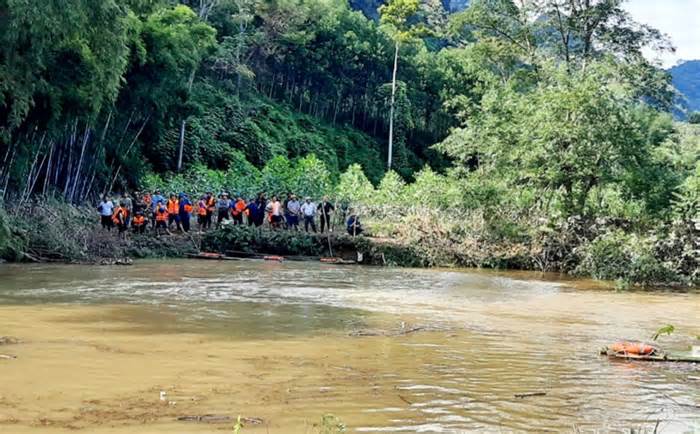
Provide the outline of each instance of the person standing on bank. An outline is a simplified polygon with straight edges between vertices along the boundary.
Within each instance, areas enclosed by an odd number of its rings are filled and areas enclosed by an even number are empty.
[[[120,201],[123,205],[127,212],[126,222],[126,226],[128,227],[130,226],[134,210],[134,204],[132,199],[128,192],[124,192]]]
[[[229,215],[230,201],[227,193],[221,193],[217,202],[218,217],[217,218],[217,227],[221,225],[224,220],[228,220]]]
[[[216,210],[216,199],[213,194],[213,192],[207,192],[205,199],[206,209],[206,216],[204,222],[203,228],[207,229],[211,228],[214,213]]]
[[[330,232],[332,232],[331,223],[331,215],[335,209],[332,203],[329,203],[328,196],[324,196],[322,202],[318,206],[318,210],[320,214],[320,232],[324,234],[324,229],[326,229]]]
[[[155,230],[157,220],[156,219],[156,211],[159,205],[159,203],[161,203],[165,204],[165,197],[161,195],[161,194],[160,190],[155,190],[154,194],[151,199],[152,201],[152,217],[153,227]]]
[[[285,209],[287,228],[291,230],[298,231],[299,229],[299,217],[301,213],[301,205],[297,198],[295,194],[291,194],[289,199],[286,204]]]
[[[114,209],[114,205],[107,195],[104,195],[97,209],[100,214],[100,218],[102,229],[105,229],[110,232],[113,225],[112,217]]]
[[[179,211],[180,207],[179,201],[174,193],[171,193],[168,202],[167,200],[168,222],[169,230],[174,222],[177,230],[181,230]]]
[[[273,229],[279,229],[282,225],[283,221],[283,217],[282,204],[279,200],[277,196],[273,196],[272,200],[270,202],[266,208],[266,211],[268,211],[270,216],[270,224]]]
[[[317,210],[316,203],[312,202],[310,197],[306,197],[305,202],[301,207],[301,211],[303,215],[304,219],[304,224],[305,232],[309,232],[309,225],[315,234],[317,232],[315,222],[315,217]]]
[[[208,210],[207,209],[207,199],[205,196],[201,196],[198,202],[196,207],[198,218],[198,223],[200,232],[203,231],[206,226]]]
[[[187,195],[182,192],[179,197],[179,218],[182,230],[186,233],[190,231],[190,220],[191,214],[194,208]]]

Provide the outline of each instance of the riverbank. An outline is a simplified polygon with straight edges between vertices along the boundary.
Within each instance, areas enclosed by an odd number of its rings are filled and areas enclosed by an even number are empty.
[[[169,235],[157,236],[149,231],[141,236],[130,231],[125,239],[119,237],[116,228],[109,232],[101,228],[93,210],[88,207],[77,207],[51,201],[47,206],[26,203],[17,213],[8,213],[0,208],[0,230],[5,235],[0,242],[0,258],[12,262],[57,262],[87,264],[105,264],[128,263],[128,259],[161,258],[185,258],[203,251],[222,253],[233,251],[290,256],[328,256],[357,260],[357,252],[362,254],[361,263],[369,265],[418,266],[426,265],[416,250],[400,243],[368,237],[353,237],[338,231],[331,234],[316,234],[225,224],[221,228],[204,231],[193,230],[188,233],[173,232]]]
[[[527,270],[562,273],[604,280],[615,280],[620,288],[632,286],[691,286],[700,284],[698,250],[693,248],[698,230],[692,223],[669,225],[642,236],[625,229],[624,222],[601,220],[589,221],[579,218],[538,226],[532,221],[530,233],[503,235],[503,228],[489,228],[476,216],[447,216],[428,211],[388,215],[364,209],[366,236],[350,237],[340,229],[329,235],[228,225],[204,232],[194,230],[189,233],[157,236],[151,233],[140,235],[129,233],[127,239],[119,239],[116,230],[109,232],[100,228],[92,208],[67,205],[61,202],[49,201],[41,204],[30,202],[13,208],[13,212],[0,211],[0,258],[8,261],[104,264],[127,263],[132,258],[184,258],[203,251],[222,253],[234,251],[287,256],[331,256],[357,261],[360,252],[362,264],[413,267],[460,267]]]

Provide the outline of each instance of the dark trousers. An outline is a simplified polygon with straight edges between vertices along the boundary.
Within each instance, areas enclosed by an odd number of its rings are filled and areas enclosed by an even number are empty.
[[[228,214],[228,209],[219,209],[218,212],[217,224],[220,224],[223,220],[228,219],[229,213]]]
[[[315,222],[315,220],[313,216],[304,216],[304,227],[306,232],[308,232],[309,224],[315,234],[317,232]]]
[[[210,228],[212,223],[213,217],[213,211],[209,210],[208,209],[206,215],[204,218],[204,222],[203,227],[206,228]]]
[[[190,215],[188,214],[183,214],[181,215],[180,216],[180,221],[182,229],[186,232],[189,232],[190,228]]]
[[[326,227],[330,232],[331,225],[330,224],[330,215],[327,214],[325,215],[322,214],[320,217],[320,232],[323,233]]]
[[[135,225],[133,226],[134,230],[135,233],[139,234],[143,234],[145,233],[146,225],[144,224],[140,224],[142,225]]]
[[[106,230],[111,231],[113,224],[112,217],[110,216],[101,216],[101,224],[103,229],[108,229]]]
[[[168,216],[168,227],[170,227],[174,221],[175,225],[176,223],[176,228],[179,229],[180,229],[180,219],[178,215],[176,214],[171,214],[169,215]]]
[[[243,223],[243,217],[242,213],[240,213],[236,215],[233,215],[233,219],[234,225],[242,225]]]

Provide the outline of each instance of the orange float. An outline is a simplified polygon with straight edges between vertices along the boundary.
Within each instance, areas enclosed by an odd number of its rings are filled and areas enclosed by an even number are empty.
[[[648,355],[652,355],[659,351],[656,347],[647,344],[636,342],[618,342],[611,345],[609,349],[615,353],[620,354],[638,355],[643,356]]]

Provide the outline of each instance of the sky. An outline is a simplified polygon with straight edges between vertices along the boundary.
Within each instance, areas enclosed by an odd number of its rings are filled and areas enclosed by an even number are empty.
[[[656,53],[648,52],[647,57],[654,59],[659,58],[664,67],[670,67],[682,60],[700,60],[700,0],[627,0],[625,7],[638,22],[648,24],[669,35],[673,44],[676,48],[676,53],[664,55],[660,57]]]

